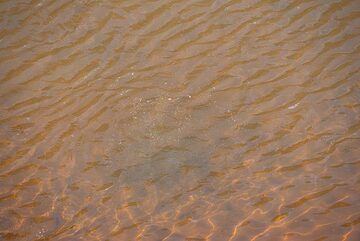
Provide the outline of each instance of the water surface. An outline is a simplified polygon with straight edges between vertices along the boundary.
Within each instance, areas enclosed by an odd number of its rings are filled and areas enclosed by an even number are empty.
[[[359,70],[360,66],[360,2],[355,0],[91,0],[1,0],[0,5],[0,240],[95,240],[194,241],[353,240],[360,240],[360,114]]]

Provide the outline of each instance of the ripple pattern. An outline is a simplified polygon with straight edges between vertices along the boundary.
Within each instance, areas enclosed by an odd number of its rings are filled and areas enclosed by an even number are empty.
[[[360,240],[360,81],[360,2],[356,0],[79,0],[1,0],[0,5],[0,240],[76,240],[207,241],[334,240],[351,241]]]

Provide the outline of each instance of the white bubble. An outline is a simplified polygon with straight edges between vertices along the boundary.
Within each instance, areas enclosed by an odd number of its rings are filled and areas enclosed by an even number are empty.
[[[293,105],[289,107],[287,108],[289,109],[294,109],[300,104],[298,103],[297,103]]]

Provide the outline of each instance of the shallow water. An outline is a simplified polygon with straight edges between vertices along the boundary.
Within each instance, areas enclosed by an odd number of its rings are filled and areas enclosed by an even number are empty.
[[[77,0],[6,0],[0,3],[0,240],[127,240],[165,241],[328,240],[360,240],[360,114],[359,70],[360,66],[360,2],[356,0],[190,0],[186,1],[174,0]]]

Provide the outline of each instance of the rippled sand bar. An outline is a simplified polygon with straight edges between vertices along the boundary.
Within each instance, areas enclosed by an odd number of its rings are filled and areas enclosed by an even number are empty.
[[[288,241],[360,241],[360,0],[0,0],[0,240],[39,241],[45,240],[68,241]]]

